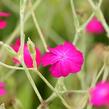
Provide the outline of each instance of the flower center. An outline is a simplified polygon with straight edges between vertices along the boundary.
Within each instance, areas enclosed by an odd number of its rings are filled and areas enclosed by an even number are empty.
[[[66,53],[61,53],[59,56],[59,60],[62,60],[60,61],[65,60],[67,59],[67,57]]]

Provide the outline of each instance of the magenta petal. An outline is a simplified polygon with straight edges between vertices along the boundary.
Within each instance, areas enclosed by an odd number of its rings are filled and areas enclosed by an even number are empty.
[[[50,71],[52,75],[52,76],[58,78],[62,76],[61,72],[62,68],[61,70],[61,64],[59,63],[58,63],[54,64],[54,65],[50,67]]]
[[[67,76],[71,73],[73,72],[72,66],[72,62],[68,60],[65,62],[61,62],[61,70],[62,76],[66,77]]]
[[[24,61],[26,65],[28,68],[32,68],[33,66],[33,61],[30,53],[26,43],[24,45]],[[39,49],[38,48],[34,49],[36,50],[36,60],[38,67],[41,62],[41,54]],[[18,38],[15,43],[15,44],[12,45],[12,47],[17,53],[19,51],[20,45],[20,39]],[[14,63],[18,64],[22,64],[21,63],[15,56],[13,59]]]
[[[82,66],[83,62],[84,62],[84,58],[82,53],[78,51],[76,54],[74,52],[75,55],[72,54],[72,57],[68,58],[71,60],[74,65],[75,63],[75,67],[77,64],[78,66]],[[69,55],[71,55],[70,53]]]
[[[18,52],[20,47],[20,40],[21,39],[17,38],[15,44],[14,44],[11,46],[15,52]],[[18,65],[20,64],[20,61],[15,57],[13,57],[13,62]]]
[[[10,13],[6,12],[0,12],[0,17],[9,17],[10,15]]]
[[[4,82],[0,82],[0,88],[1,88],[5,87],[5,83]]]
[[[74,73],[78,71],[79,69],[80,71],[80,68],[73,66],[71,61],[67,60],[69,61],[65,62],[61,63],[63,62],[57,62],[57,63],[52,65],[50,68],[50,69],[52,76],[57,77],[57,78],[62,76],[65,77],[69,75],[70,73]]]
[[[11,47],[17,52],[19,51],[20,45],[20,40],[21,39],[17,38],[15,44],[14,43]]]
[[[76,72],[80,71],[81,68],[80,67],[77,63],[77,65],[72,62],[73,61],[67,60],[67,61],[62,63],[61,61],[61,67],[62,71],[61,71],[63,76],[65,77],[66,76],[70,74],[71,73],[78,73]]]
[[[99,106],[108,105],[109,103],[109,83],[103,82],[105,83],[100,83],[95,86],[95,87],[91,89],[90,94],[91,95],[90,102],[92,105]]]
[[[58,45],[57,47],[53,48],[49,48],[49,51],[54,54],[59,55],[60,55],[60,53],[63,49],[63,45]]]
[[[20,65],[21,64],[19,60],[15,57],[13,57],[13,62],[18,65]]]
[[[6,94],[6,90],[2,88],[0,88],[0,96],[4,96]]]
[[[31,55],[27,46],[28,45],[25,45],[24,50],[24,61],[26,65],[28,68],[32,68],[33,66],[33,61]],[[36,49],[36,62],[38,66],[40,65],[41,61],[41,54],[39,49],[37,47]]]
[[[53,53],[46,53],[42,58],[42,62],[43,66],[47,66],[48,65],[53,64],[57,61],[56,56],[56,55],[51,54]]]
[[[15,44],[16,46],[20,46],[20,38],[17,38]]]
[[[36,60],[38,67],[40,65],[41,61],[41,54],[39,49],[37,47],[36,49]]]
[[[64,46],[65,50],[71,50],[75,51],[76,49],[76,48],[72,43],[66,42],[65,41]]]
[[[0,96],[2,96],[6,94],[5,85],[5,83],[1,82],[0,83]]]
[[[11,46],[15,52],[18,52],[20,47],[21,46],[13,45]]]
[[[0,29],[4,29],[7,25],[7,22],[3,20],[0,20]]]
[[[86,29],[88,32],[98,34],[104,32],[104,28],[101,22],[95,17],[88,23],[88,26],[87,24]]]
[[[32,68],[33,66],[33,61],[29,51],[26,45],[24,48],[24,61],[26,65],[28,68]]]

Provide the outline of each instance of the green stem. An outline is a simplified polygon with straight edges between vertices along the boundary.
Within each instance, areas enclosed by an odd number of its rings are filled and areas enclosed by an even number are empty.
[[[56,93],[56,94],[62,101],[65,106],[69,109],[71,109],[71,108],[66,102],[64,99],[58,92],[48,81],[37,69],[36,71],[37,75],[42,79],[51,90],[55,93]]]
[[[66,93],[82,93],[80,94],[88,93],[88,90],[67,90],[69,91],[65,91],[59,92],[63,94]]]
[[[77,45],[76,44],[78,40],[79,36],[78,34],[83,30],[84,30],[84,29],[89,22],[93,17],[95,14],[95,12],[93,13],[92,14],[84,24],[80,26],[78,18],[76,12],[74,5],[74,1],[72,0],[70,0],[71,5],[72,9],[73,16],[74,20],[74,23],[76,31],[75,36],[73,42],[73,44]]]
[[[90,88],[95,86],[98,80],[102,73],[104,69],[105,65],[103,65],[98,74],[96,78],[93,79],[92,83]],[[92,109],[92,105],[88,104],[87,107],[87,109]]]
[[[24,70],[25,72],[25,68],[14,66],[16,67],[10,66],[9,66],[1,62],[0,61],[0,66],[2,63],[3,66],[8,68],[15,69],[10,72],[4,77],[0,78],[0,80],[4,81],[8,79],[16,70]],[[29,73],[29,71],[27,70],[35,70],[33,69],[28,69],[26,68],[26,74],[30,82],[38,97],[40,101],[42,101],[41,97],[36,86],[35,85],[34,81],[32,79],[31,75],[29,74],[27,74],[27,71]]]
[[[56,91],[57,89],[57,92],[63,91],[67,91],[66,87],[64,83],[64,78],[59,78],[57,81],[55,88]],[[47,102],[49,102],[57,97],[57,96],[54,91],[53,92],[47,100]]]
[[[72,10],[74,21],[76,31],[77,31],[79,26],[79,22],[76,12],[74,5],[74,0],[70,0],[70,5],[71,3]]]
[[[109,26],[107,24],[103,14],[101,10],[99,8],[98,10],[98,16],[99,14],[98,18],[100,15],[100,19],[107,33],[107,37],[109,38]]]
[[[92,0],[88,0],[88,1],[94,10],[96,9],[96,7],[93,2]]]
[[[21,70],[25,70],[24,69],[23,67],[13,66],[3,63],[0,61],[0,65],[9,69]],[[32,71],[36,69],[32,68],[28,68],[28,70],[32,70]]]
[[[6,81],[9,77],[13,75],[16,70],[17,69],[13,69],[6,74],[4,75],[6,76],[1,77],[0,80],[2,81]]]
[[[26,0],[22,0],[24,1],[20,0],[20,37],[21,41],[20,54],[21,52],[20,56],[21,54],[20,60],[22,64],[22,65],[24,68],[26,75],[32,86],[35,92],[38,97],[38,98],[40,101],[41,103],[43,100],[34,82],[30,74],[30,73],[27,68],[24,62],[23,54],[24,48],[23,50],[24,46],[24,39],[25,41],[24,34],[24,13],[26,2]]]
[[[82,104],[81,102],[81,108],[83,109],[84,108],[86,104],[88,99],[88,95],[87,94],[85,95],[84,96],[81,100]]]
[[[76,32],[74,38],[73,43],[75,46],[78,40],[78,36],[79,38],[78,32]]]
[[[43,100],[35,84],[30,74],[30,73],[27,68],[25,64],[22,62],[22,66],[24,67],[25,73],[33,88],[37,96],[41,103]]]
[[[37,30],[42,41],[43,45],[45,49],[45,51],[48,51],[46,42],[44,38],[43,34],[41,30],[36,17],[33,9],[32,6],[31,0],[28,0],[31,2],[29,2],[32,16],[35,26]]]
[[[95,12],[93,12],[89,18],[85,21],[85,23],[80,26],[79,31],[80,33],[83,29],[84,31],[84,27],[85,29],[87,25],[95,15]]]
[[[104,74],[102,80],[103,81],[105,82],[106,81],[109,74],[108,69],[108,67],[107,69],[105,65],[105,67]]]
[[[20,0],[20,42],[21,40],[20,51],[22,56],[20,57],[23,57],[24,44],[25,40],[24,31],[24,15],[25,7],[27,0]]]
[[[91,87],[95,86],[95,85],[102,73],[104,69],[105,65],[104,64],[98,73],[97,77],[93,79],[95,80],[92,81]]]
[[[47,103],[49,103],[53,101],[57,96],[55,93],[52,93],[51,96],[49,96],[46,100]]]
[[[87,105],[87,109],[92,109],[92,105],[88,104],[90,105]]]
[[[79,34],[78,30],[80,25],[79,22],[76,12],[74,5],[74,1],[72,0],[70,0],[70,2],[72,10],[74,21],[75,29],[76,31],[73,43],[76,44],[78,39],[78,32]]]
[[[62,77],[63,78],[59,78],[59,80],[58,80],[56,85],[55,88],[59,91],[66,91],[67,89],[64,83],[64,78]]]
[[[18,55],[17,54],[12,48],[12,47],[6,44],[1,41],[0,40],[0,45],[4,48],[5,48],[6,51],[10,53],[9,54],[13,55],[14,56]]]
[[[99,0],[98,7],[100,8],[103,1],[104,0]]]
[[[76,93],[85,94],[89,92],[86,90],[67,90],[65,91],[61,91],[59,92],[61,95],[67,93]],[[57,96],[54,92],[46,101],[48,103],[49,103],[54,100]]]

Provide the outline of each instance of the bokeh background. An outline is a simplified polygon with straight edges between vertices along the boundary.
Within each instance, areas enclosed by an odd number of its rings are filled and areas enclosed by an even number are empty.
[[[42,0],[41,2],[35,10],[35,13],[39,23],[41,29],[44,35],[44,37],[48,45],[49,46],[54,47],[58,44],[65,42],[63,41],[68,41],[72,42],[74,38],[75,32],[75,30],[70,0]],[[68,76],[65,80],[66,87],[69,89],[77,89],[79,90],[83,88],[86,89],[90,86],[93,75],[98,71],[101,66],[103,62],[103,58],[102,58],[104,50],[105,50],[104,47],[108,46],[109,40],[107,37],[105,31],[103,34],[97,35],[87,33],[83,31],[79,35],[79,39],[77,43],[78,48],[82,51],[84,52],[85,60],[84,68],[83,69],[79,74],[75,75]],[[6,84],[7,93],[6,96],[0,97],[0,104],[4,102],[6,107],[6,109],[36,109],[39,104],[39,102],[36,95],[29,82],[24,72],[24,71],[12,69],[9,69],[3,66],[0,66],[0,81],[4,81]],[[19,12],[20,6],[19,4],[20,0],[0,0],[0,11],[3,11],[8,12],[12,15],[8,18],[4,18],[8,22],[8,26],[4,29],[0,31],[0,41],[2,41],[11,45],[19,36]],[[26,40],[27,40],[29,36],[38,48],[39,47],[43,55],[44,51],[45,52],[41,41],[32,19],[31,14],[25,24],[25,30]],[[85,22],[89,17],[93,11],[90,5],[87,0],[74,0],[75,4],[76,12],[77,12],[80,23],[81,24],[85,23]],[[31,74],[43,98],[46,99],[49,97],[52,92],[46,85],[35,73],[31,71]],[[0,61],[2,61],[7,64],[11,65],[15,65],[12,61],[12,56],[4,49],[0,46],[0,49],[2,49],[2,52],[0,52]],[[78,94],[70,94],[72,95],[66,97],[71,97],[69,102],[72,104],[72,109],[82,109],[76,104],[78,104],[83,96],[84,95]],[[50,75],[50,73],[47,68],[42,68],[42,66],[41,65],[40,70],[43,74],[54,87],[57,80],[58,79],[56,79]],[[109,12],[108,10],[109,0],[103,0],[103,2],[101,8],[106,20],[107,24],[109,24]],[[50,109],[66,109],[62,104],[60,100],[61,99],[56,98],[58,99],[53,100],[49,106]],[[25,15],[31,12],[30,11],[29,6],[27,4],[26,8]],[[11,76],[7,76],[9,72],[13,72]],[[32,0],[33,6],[37,0]],[[99,0],[93,0],[96,4]],[[81,80],[82,78],[82,82],[81,84]],[[104,109],[103,107],[100,109]]]

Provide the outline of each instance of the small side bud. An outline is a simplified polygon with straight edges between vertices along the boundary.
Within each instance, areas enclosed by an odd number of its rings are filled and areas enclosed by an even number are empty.
[[[36,56],[36,52],[34,43],[32,42],[30,38],[29,37],[27,43],[29,51],[33,60],[33,66],[37,69]]]
[[[33,42],[32,42],[30,38],[29,37],[27,42],[28,48],[31,54],[35,54],[35,46]]]

